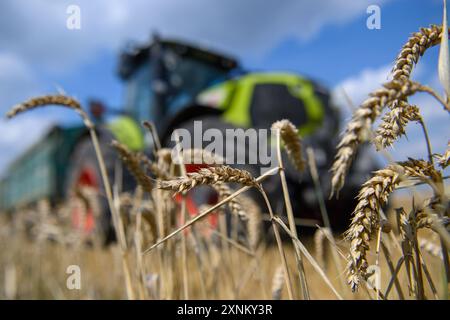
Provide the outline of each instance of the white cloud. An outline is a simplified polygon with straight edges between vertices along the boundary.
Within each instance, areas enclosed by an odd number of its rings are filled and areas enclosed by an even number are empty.
[[[170,0],[132,0],[125,2],[121,0],[64,0],[52,1],[40,0],[30,1],[1,1],[0,17],[0,113],[4,113],[11,105],[43,92],[43,83],[48,87],[41,75],[62,74],[79,66],[92,59],[102,50],[115,51],[129,40],[147,41],[154,30],[165,36],[182,38],[238,55],[262,55],[289,35],[304,41],[317,35],[324,26],[342,24],[366,13],[367,5],[375,3],[382,3],[389,0],[323,0],[309,1],[287,0],[282,1],[272,0],[233,0],[223,1],[199,0],[180,1]],[[38,139],[46,129],[59,113],[42,111],[25,115],[11,121],[0,120],[0,170],[20,152]],[[81,7],[81,30],[66,29],[67,7],[74,4]]]
[[[333,95],[336,102],[341,108],[345,120],[343,126],[348,121],[351,115],[350,109],[344,91],[353,103],[354,107],[357,107],[368,97],[369,93],[381,87],[381,85],[389,80],[390,73],[392,66],[387,65],[376,68],[363,69],[359,74],[345,79],[334,88]],[[428,94],[420,93],[408,99],[410,103],[419,106],[422,115],[427,125],[431,142],[435,152],[443,152],[446,148],[448,137],[450,137],[450,128],[448,125],[448,115],[437,101]],[[422,130],[416,123],[410,123],[407,128],[407,135],[398,140],[388,151],[394,159],[404,160],[408,157],[426,158],[426,144],[425,146]],[[427,82],[422,80],[426,74],[429,78],[429,70],[419,64],[414,73],[414,78],[423,83]],[[432,73],[429,83],[433,87],[440,91],[437,73]],[[379,119],[375,124],[375,129],[379,121]]]
[[[39,90],[40,86],[36,77],[28,65],[16,56],[9,53],[0,53],[0,112],[2,112],[12,105],[22,100],[31,94],[36,94]]]
[[[98,51],[104,49],[115,49],[127,40],[138,39],[148,39],[152,31],[157,30],[166,35],[187,38],[237,54],[261,55],[287,36],[292,36],[305,40],[315,36],[324,26],[342,24],[366,13],[366,9],[369,4],[386,2],[388,0],[323,0],[309,1],[287,0],[282,1],[272,0],[261,1],[257,0],[230,0],[226,1],[192,0],[188,1],[158,0],[149,1],[135,0],[125,2],[117,0],[77,1],[27,1],[20,0],[3,3],[0,12],[0,49],[9,50],[31,62],[38,62],[43,66],[56,71],[89,59]],[[67,30],[66,25],[67,14],[66,9],[69,4],[79,4],[81,11],[81,30]]]
[[[379,88],[381,85],[389,80],[390,71],[392,67],[389,65],[388,65],[377,68],[370,68],[362,70],[359,74],[348,78],[339,83],[333,90],[333,98],[340,107],[344,115],[344,118],[348,119],[351,114],[351,109],[359,106],[368,96],[371,92]]]

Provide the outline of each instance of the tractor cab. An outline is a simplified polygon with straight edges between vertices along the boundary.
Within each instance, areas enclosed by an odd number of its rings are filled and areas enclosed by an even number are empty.
[[[238,69],[238,64],[236,60],[214,52],[189,45],[178,41],[164,40],[155,37],[151,44],[125,51],[121,56],[119,67],[119,74],[126,87],[126,111],[138,122],[149,120],[153,121],[159,131],[163,130],[169,120],[182,109],[194,103],[198,94],[205,89],[228,79],[232,71]]]

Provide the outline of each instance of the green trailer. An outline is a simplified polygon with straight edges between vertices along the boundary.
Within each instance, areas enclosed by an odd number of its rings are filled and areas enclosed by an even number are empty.
[[[0,210],[7,211],[19,206],[33,204],[38,200],[44,198],[50,200],[53,204],[64,198],[65,194],[67,173],[69,160],[76,142],[85,132],[85,128],[81,126],[77,127],[66,128],[59,126],[52,126],[47,132],[38,142],[33,145],[8,167],[5,175],[0,184]]]

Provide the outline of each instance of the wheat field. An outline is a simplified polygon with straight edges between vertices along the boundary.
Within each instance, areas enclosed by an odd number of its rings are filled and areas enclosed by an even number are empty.
[[[407,123],[414,122],[424,130],[423,159],[390,160],[387,166],[375,172],[361,187],[348,229],[344,234],[334,232],[326,221],[335,212],[322,212],[325,222],[311,233],[302,234],[302,228],[297,228],[284,172],[284,162],[291,161],[297,170],[309,172],[313,178],[317,175],[313,154],[299,136],[296,127],[287,120],[281,119],[271,127],[277,132],[278,165],[269,172],[280,176],[286,212],[275,212],[262,184],[270,173],[255,177],[246,171],[219,164],[202,169],[194,173],[186,173],[183,162],[176,162],[168,148],[156,150],[153,159],[132,152],[118,142],[111,142],[125,167],[134,176],[138,186],[133,193],[119,193],[107,176],[94,125],[75,99],[61,95],[37,97],[16,106],[8,113],[8,118],[52,103],[68,107],[80,114],[90,133],[102,172],[106,198],[112,216],[117,242],[104,247],[99,235],[75,231],[70,226],[70,213],[74,205],[86,211],[98,212],[98,204],[92,190],[82,190],[56,207],[51,207],[45,198],[32,207],[18,209],[12,214],[0,214],[0,298],[5,299],[381,299],[448,299],[450,272],[448,252],[449,244],[449,195],[445,172],[450,162],[450,141],[447,150],[432,150],[420,106],[409,105],[408,98],[418,93],[431,94],[443,116],[449,116],[450,102],[434,90],[411,79],[413,69],[427,49],[448,42],[447,27],[433,25],[415,32],[404,45],[394,63],[391,80],[355,109],[338,146],[335,161],[331,169],[334,196],[340,192],[359,145],[370,142],[379,152],[384,152],[406,133]],[[215,205],[204,205],[197,216],[189,217],[186,210],[186,193],[200,187],[215,188],[220,201]],[[187,150],[178,157],[200,156],[203,160],[215,157],[204,150]],[[81,287],[72,289],[70,265],[79,267]],[[265,200],[263,209],[245,192],[254,189]],[[218,220],[218,229],[211,228],[206,219],[214,214]],[[439,64],[444,64],[448,56],[441,55]],[[324,196],[318,191],[316,195],[322,202]]]

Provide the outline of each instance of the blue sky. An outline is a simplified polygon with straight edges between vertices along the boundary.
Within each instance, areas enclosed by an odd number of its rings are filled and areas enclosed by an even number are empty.
[[[102,99],[109,107],[120,108],[123,98],[122,86],[115,73],[119,50],[129,41],[143,41],[149,38],[153,30],[157,30],[164,36],[175,36],[225,51],[238,57],[246,68],[252,70],[288,70],[307,75],[319,80],[335,91],[338,98],[343,87],[355,103],[360,103],[368,93],[387,80],[393,60],[410,33],[432,23],[440,24],[442,20],[442,0],[436,0],[275,0],[219,1],[205,0],[177,1],[173,0],[129,1],[110,0],[82,1],[7,0],[0,3],[0,112],[4,113],[10,106],[36,94],[55,93],[58,87],[85,103],[90,97]],[[12,121],[0,120],[0,172],[18,154],[35,141],[53,122],[72,122],[78,120],[69,112],[54,108],[50,108],[25,115]],[[436,152],[443,151],[450,135],[448,116],[428,96],[418,96],[417,100],[432,128],[431,133]],[[437,49],[428,51],[414,75],[415,78],[442,91],[437,78]],[[398,158],[408,155],[423,155],[422,147],[410,142],[421,133],[412,123],[408,142],[403,138],[393,153]],[[370,30],[366,28],[367,6],[377,3],[381,8],[381,30]],[[66,29],[67,5],[77,4],[81,11],[81,30]],[[343,111],[348,117],[348,108],[343,105]]]

